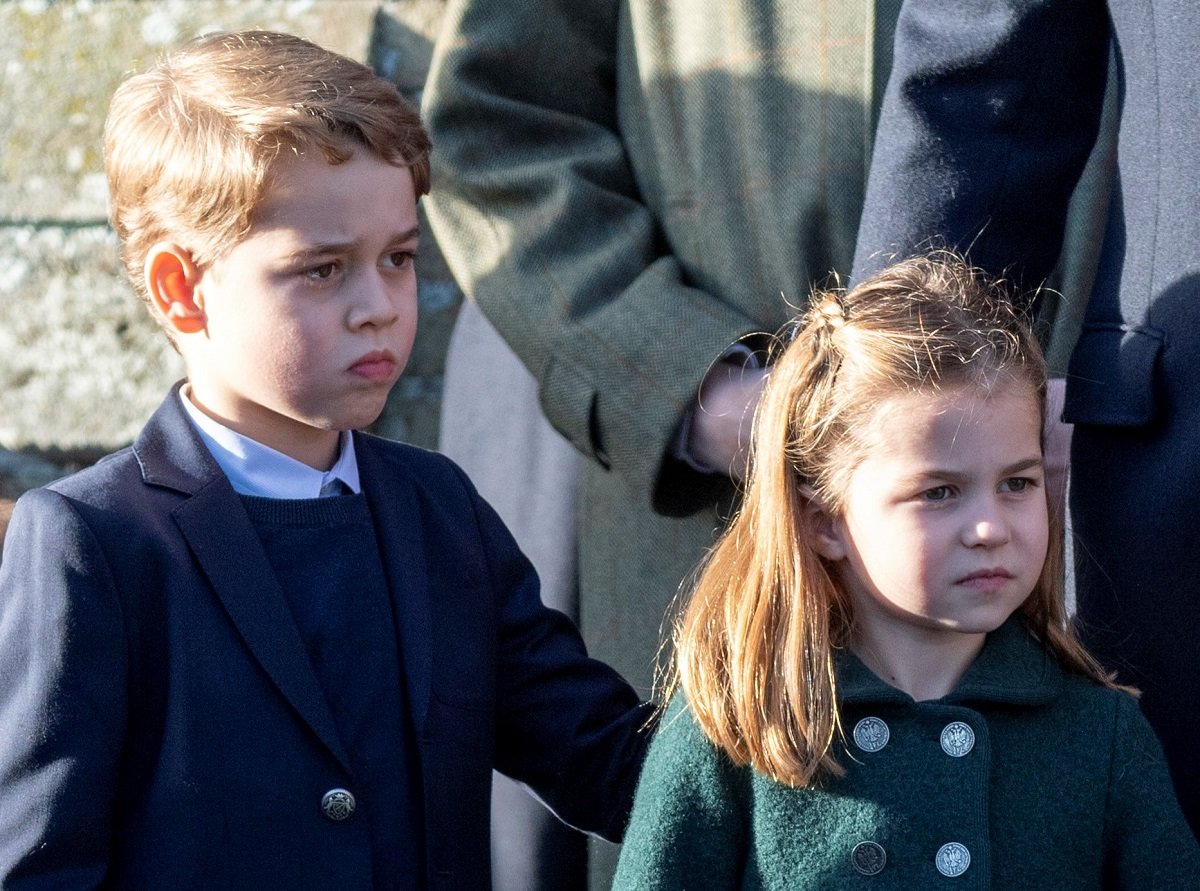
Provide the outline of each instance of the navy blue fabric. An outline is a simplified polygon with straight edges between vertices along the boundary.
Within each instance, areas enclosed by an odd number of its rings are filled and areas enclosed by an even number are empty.
[[[907,255],[933,241],[970,249],[971,259],[994,272],[1009,271],[1035,286],[1047,275],[1062,245],[1068,199],[1098,132],[1110,47],[1117,63],[1120,108],[1117,169],[1096,280],[1068,376],[1065,418],[1074,423],[1071,490],[1080,630],[1089,646],[1125,680],[1143,687],[1142,708],[1163,742],[1183,807],[1195,832],[1200,830],[1200,644],[1200,568],[1191,534],[1200,502],[1200,182],[1200,85],[1195,64],[1200,37],[1200,4],[1186,0],[907,0],[899,19],[893,70],[879,124],[853,275],[859,281],[894,252]]]
[[[364,495],[297,500],[241,497],[286,599],[348,755],[355,781],[357,811],[370,822],[375,889],[419,889],[423,878],[423,838],[416,742],[407,718],[406,698],[401,682],[396,625],[371,518]]]
[[[355,766],[268,558],[241,501],[197,437],[173,391],[132,446],[81,473],[23,496],[15,509],[0,573],[0,886],[7,888],[369,888],[374,884],[370,824],[359,815],[334,823],[321,810],[322,795],[334,788],[356,789]],[[500,522],[453,463],[434,453],[356,433],[355,447],[397,628],[404,689],[418,748],[427,888],[476,890],[490,886],[488,820],[492,767],[526,782],[568,822],[617,840],[623,831],[645,747],[649,708],[608,668],[588,658],[571,622],[540,604],[536,575]]]

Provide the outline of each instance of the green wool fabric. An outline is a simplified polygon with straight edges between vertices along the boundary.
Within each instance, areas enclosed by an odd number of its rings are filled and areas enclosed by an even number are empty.
[[[1180,812],[1158,743],[1131,696],[1063,673],[1015,618],[993,634],[954,692],[940,700],[919,702],[881,681],[849,652],[839,655],[838,682],[846,739],[838,745],[845,775],[806,789],[790,789],[745,766],[737,767],[705,738],[680,696],[670,705],[642,775],[613,890],[826,889],[1200,889],[1200,851]]]

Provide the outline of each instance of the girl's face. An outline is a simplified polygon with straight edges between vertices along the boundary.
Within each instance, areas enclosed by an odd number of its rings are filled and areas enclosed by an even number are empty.
[[[883,401],[868,421],[864,459],[850,476],[842,515],[825,519],[818,548],[836,567],[850,596],[858,634],[870,641],[922,642],[948,635],[982,637],[1002,624],[1034,590],[1046,558],[1049,536],[1041,441],[1041,419],[1037,394],[1027,381],[1005,379],[987,389],[972,384],[898,395]]]

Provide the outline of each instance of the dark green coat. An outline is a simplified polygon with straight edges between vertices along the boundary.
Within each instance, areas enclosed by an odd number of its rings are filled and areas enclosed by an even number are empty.
[[[1200,851],[1178,808],[1158,744],[1132,697],[1063,674],[1015,620],[994,633],[955,691],[944,699],[919,703],[878,679],[848,653],[838,668],[846,741],[839,760],[847,774],[819,789],[788,789],[745,767],[736,767],[707,741],[680,702],[674,702],[650,751],[622,852],[614,891],[641,889],[903,889],[1129,889],[1200,889]],[[856,726],[866,749],[853,742]]]

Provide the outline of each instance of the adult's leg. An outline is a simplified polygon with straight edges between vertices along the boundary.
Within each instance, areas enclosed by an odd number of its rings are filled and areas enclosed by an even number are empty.
[[[1167,346],[1158,375],[1159,417],[1151,426],[1131,428],[1076,426],[1073,445],[1071,496],[1074,529],[1079,626],[1086,644],[1120,679],[1142,689],[1141,707],[1162,741],[1183,809],[1194,831],[1200,834],[1200,675],[1200,555],[1195,533],[1200,501],[1200,366],[1182,361],[1184,351]]]

